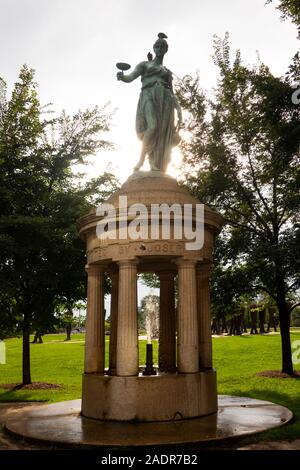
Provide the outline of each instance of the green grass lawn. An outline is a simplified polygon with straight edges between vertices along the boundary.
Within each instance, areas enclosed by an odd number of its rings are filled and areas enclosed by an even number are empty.
[[[300,437],[300,378],[288,378],[284,379],[257,377],[256,372],[267,370],[279,370],[281,364],[280,339],[279,335],[256,336],[222,337],[213,339],[214,365],[217,371],[218,383],[218,393],[245,396],[271,401],[286,406],[292,410],[296,418],[294,422],[282,428],[265,433],[258,438],[284,439]],[[72,335],[72,341],[64,342],[65,335],[45,335],[43,344],[31,344],[32,381],[56,383],[62,385],[62,389],[32,390],[24,390],[10,391],[0,388],[0,401],[40,401],[53,402],[81,398],[81,377],[83,369],[84,345],[84,334]],[[6,343],[6,364],[0,364],[0,383],[17,383],[21,381],[21,339],[8,339]],[[140,364],[145,363],[145,357],[146,341],[140,341]],[[300,340],[300,332],[291,331],[291,341]],[[154,361],[157,362],[157,342],[154,342]],[[106,337],[107,347],[110,341]],[[106,357],[106,367],[108,364],[108,357]],[[300,369],[299,365],[295,368]]]

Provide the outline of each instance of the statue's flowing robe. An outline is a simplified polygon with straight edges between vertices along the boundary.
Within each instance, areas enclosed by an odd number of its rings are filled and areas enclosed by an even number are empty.
[[[156,129],[147,145],[146,151],[150,159],[159,170],[165,172],[171,156],[171,152],[172,148],[176,143],[177,136],[175,132],[174,120],[175,98],[172,89],[172,73],[167,69],[160,65],[154,65],[147,68],[146,72],[142,75],[142,82],[143,84],[138,103],[136,118],[136,131],[140,140],[143,140],[149,122],[156,122]]]

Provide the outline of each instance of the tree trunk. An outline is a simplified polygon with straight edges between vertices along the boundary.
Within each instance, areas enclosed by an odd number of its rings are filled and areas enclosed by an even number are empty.
[[[38,341],[38,335],[39,334],[35,333],[34,338],[32,342],[32,344],[36,344]]]
[[[277,320],[275,316],[273,318],[274,332],[277,332]]]
[[[268,330],[270,330],[273,324],[274,332],[277,332],[277,320],[275,315],[275,311],[274,307],[271,307],[269,310],[269,321]]]
[[[259,320],[260,334],[265,334],[265,310],[263,310],[259,312]]]
[[[212,324],[212,334],[218,335],[220,334],[219,329],[218,323],[217,319],[214,318]]]
[[[282,360],[282,372],[292,375],[293,373],[292,353],[291,349],[290,332],[290,317],[286,303],[285,296],[285,288],[284,279],[280,277],[277,282],[277,302],[279,314],[279,318],[281,338]]]
[[[229,334],[228,333],[227,324],[226,325],[226,320],[225,316],[222,316],[222,334],[225,333]]]
[[[32,344],[42,344],[43,342],[42,335],[40,333],[36,332],[34,336],[34,338],[32,342]]]
[[[65,341],[70,341],[71,339],[71,333],[72,325],[70,324],[69,323],[66,327],[66,332],[67,336]]]
[[[267,332],[270,332],[271,330],[272,325],[275,333],[277,331],[276,328],[276,322],[274,314],[272,307],[271,307],[268,309],[269,315],[268,323]]]
[[[243,333],[243,321],[244,317],[243,313],[241,314],[236,318],[238,318],[237,322],[238,328],[238,335],[242,335]]]
[[[241,315],[237,315],[234,319],[234,335],[240,335],[242,334],[241,323]]]
[[[230,321],[229,331],[229,335],[232,336],[234,333],[234,318],[231,318]]]
[[[257,327],[257,313],[252,311],[251,313],[250,311],[251,323],[251,330],[250,334],[258,334]]]
[[[23,327],[23,353],[22,360],[23,364],[22,373],[22,384],[24,385],[31,384],[30,358],[30,330],[28,314],[24,312]]]

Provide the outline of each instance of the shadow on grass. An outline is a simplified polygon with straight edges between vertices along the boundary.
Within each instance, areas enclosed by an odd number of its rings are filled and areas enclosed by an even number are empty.
[[[271,333],[265,333],[249,334],[243,333],[245,334],[236,335],[232,335],[226,334],[223,336],[234,338],[252,339],[253,338],[264,337],[264,338],[268,337],[272,337],[277,336]]]
[[[0,403],[13,402],[44,402],[42,403],[49,401],[46,399],[41,399],[30,397],[29,398],[28,393],[23,393],[20,390],[16,391],[10,391],[0,392]]]
[[[236,335],[233,337],[238,337],[245,339],[249,339],[261,337],[268,338],[268,337],[272,337],[277,336],[271,333],[259,333],[257,334],[248,334]]]

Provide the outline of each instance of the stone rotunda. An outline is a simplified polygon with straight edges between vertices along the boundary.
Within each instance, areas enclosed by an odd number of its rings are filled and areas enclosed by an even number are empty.
[[[212,261],[213,242],[223,223],[221,216],[204,206],[204,243],[201,250],[187,250],[186,239],[176,239],[173,233],[166,239],[135,239],[98,237],[96,228],[101,219],[94,210],[79,220],[80,235],[86,240],[87,249],[88,299],[82,399],[73,400],[21,409],[6,421],[5,428],[10,434],[49,445],[70,448],[154,449],[154,446],[166,446],[173,451],[173,445],[200,444],[253,434],[286,424],[294,417],[288,409],[270,402],[243,397],[219,395],[217,403],[216,374],[212,366],[209,277]],[[134,204],[145,204],[149,209],[152,204],[178,205],[191,204],[194,210],[198,201],[173,179],[159,172],[136,172],[107,202],[115,207],[120,231],[124,222],[124,212]],[[143,375],[139,367],[137,311],[137,274],[147,272],[156,273],[160,280],[160,321],[158,371],[156,375]],[[109,369],[105,370],[104,301],[104,274],[111,277],[111,331],[109,351]],[[175,275],[178,279],[177,306],[175,311]],[[127,196],[127,204],[124,211],[123,197]],[[153,221],[147,217],[145,227]],[[171,222],[179,223],[175,216]],[[133,219],[127,218],[129,226]],[[159,219],[160,236],[162,227]]]
[[[165,446],[173,451],[173,445],[203,444],[248,435],[287,424],[293,417],[292,411],[270,402],[244,397],[219,395],[217,403],[216,374],[212,366],[209,277],[212,261],[213,242],[223,223],[221,216],[204,206],[204,244],[201,250],[188,250],[185,239],[170,237],[135,239],[98,237],[96,229],[101,219],[94,210],[79,220],[80,235],[86,240],[87,249],[88,299],[82,399],[73,400],[21,409],[6,421],[4,429],[13,435],[54,446],[85,449],[154,449],[154,446]],[[194,210],[198,201],[173,179],[159,172],[135,172],[127,181],[107,202],[115,207],[120,231],[124,222],[124,212],[133,204],[145,204],[149,209],[152,204],[178,205],[191,204]],[[137,309],[137,274],[147,272],[156,273],[160,280],[160,322],[158,374],[144,376],[139,367]],[[104,274],[111,277],[111,330],[109,352],[109,368],[105,371],[104,300]],[[178,277],[178,302],[175,310],[174,276]],[[145,226],[149,226],[152,221],[147,215]],[[126,208],[122,203],[127,196]],[[175,216],[171,222],[179,223]],[[129,226],[133,219],[127,218]],[[162,227],[159,219],[160,236]]]
[[[171,230],[169,239],[162,239],[160,226],[158,239],[120,239],[118,231],[122,211],[119,206],[119,196],[126,196],[128,208],[134,204],[144,204],[149,211],[148,225],[150,234],[151,204],[167,204],[170,208],[175,202],[183,208],[185,203],[192,205],[194,220],[196,205],[200,202],[172,178],[160,172],[137,172],[115,193],[106,202],[115,206],[117,218],[117,238],[97,238],[96,226],[101,219],[94,210],[79,220],[80,235],[86,240],[87,252],[88,298],[86,332],[85,365],[83,380],[82,416],[111,421],[166,421],[203,416],[217,412],[216,374],[212,364],[209,277],[212,263],[212,254],[214,238],[220,231],[223,221],[222,217],[204,205],[204,244],[201,250],[187,250],[186,239],[175,239],[173,230],[174,216],[171,211]],[[139,366],[137,307],[137,277],[138,273],[155,273],[160,279],[159,346],[158,373],[152,376],[143,376]],[[109,369],[105,371],[104,300],[104,273],[111,277],[111,328],[109,352]],[[174,276],[178,276],[178,306],[175,312]]]

